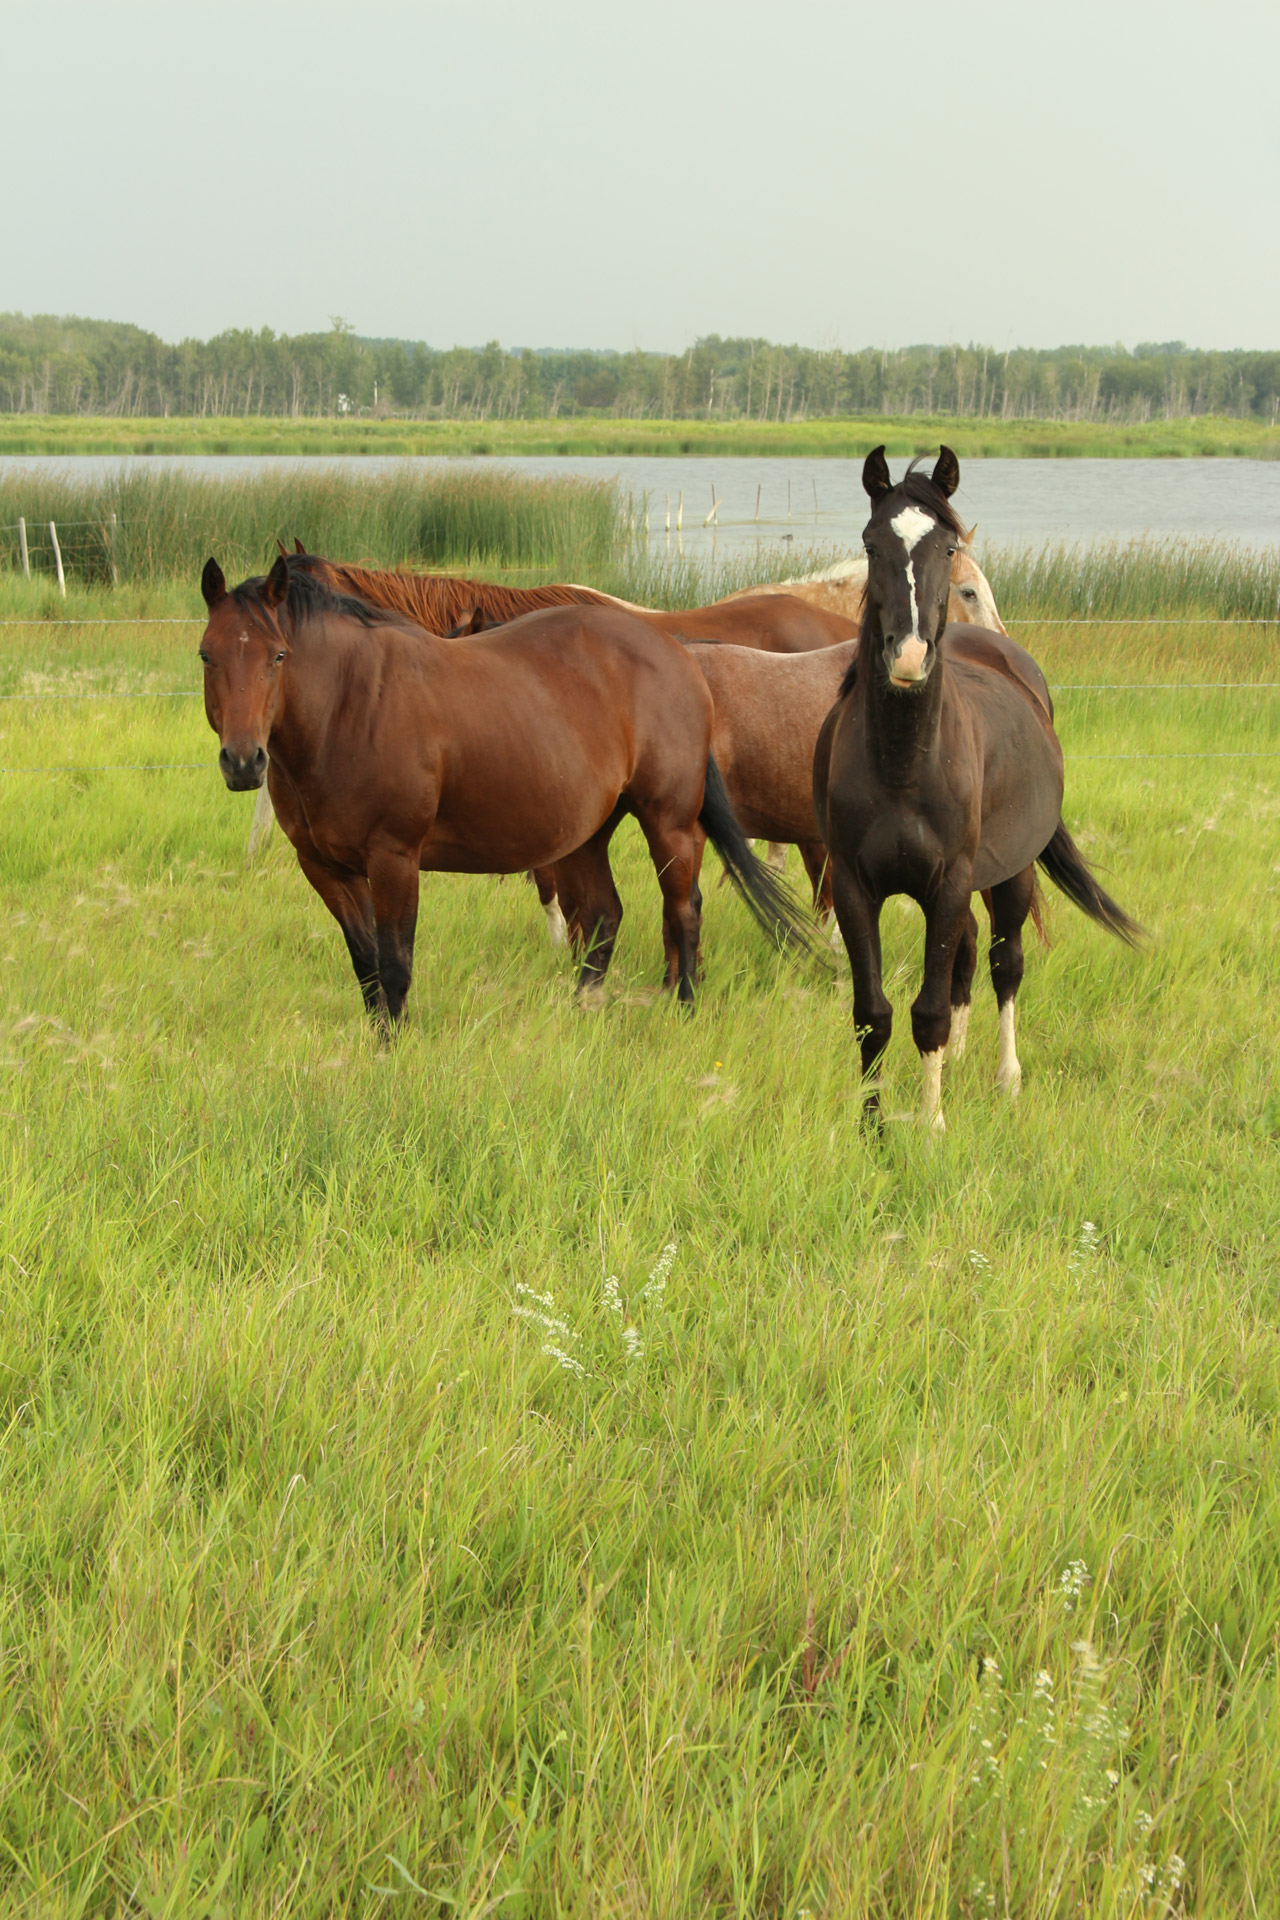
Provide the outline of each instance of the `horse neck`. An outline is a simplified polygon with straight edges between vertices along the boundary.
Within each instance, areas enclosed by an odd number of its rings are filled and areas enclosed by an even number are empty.
[[[295,779],[304,777],[320,746],[332,737],[334,730],[374,704],[380,691],[379,653],[375,643],[386,628],[368,628],[348,617],[330,615],[299,621],[290,637],[290,656],[285,669],[284,703],[269,740],[269,751],[276,756]],[[422,635],[423,643],[432,644],[429,635]]]
[[[910,693],[891,687],[879,656],[883,638],[876,609],[868,606],[858,644],[860,665],[853,692],[864,713],[868,744],[876,772],[887,785],[904,784],[912,778],[921,761],[929,757],[938,743],[944,697],[945,667],[939,640],[931,672],[924,687]]]

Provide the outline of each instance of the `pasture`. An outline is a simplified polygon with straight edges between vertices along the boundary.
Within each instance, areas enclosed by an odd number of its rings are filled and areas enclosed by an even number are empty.
[[[406,1032],[386,1051],[366,1031],[341,939],[279,838],[253,868],[243,858],[253,798],[224,792],[200,701],[191,626],[140,623],[199,611],[195,578],[54,600],[0,582],[0,658],[0,1283],[5,1340],[0,1355],[0,1872],[7,1912],[109,1914],[1118,1915],[1275,1913],[1280,1823],[1280,1247],[1280,696],[1188,684],[1280,681],[1275,626],[1017,626],[1054,684],[1067,759],[1067,823],[1152,943],[1130,954],[1053,894],[1019,999],[1022,1100],[994,1095],[995,1016],[982,956],[967,1057],[948,1071],[946,1136],[892,1118],[883,1141],[860,1130],[848,974],[776,956],[708,864],[704,986],[692,1021],[662,999],[658,895],[639,835],[624,825],[615,862],[626,913],[603,1014],[579,1013],[530,888],[518,880],[426,878]],[[898,1015],[883,1098],[890,1116],[915,1112],[919,1071],[904,1012],[919,975],[919,914],[889,906],[885,978]],[[102,612],[138,623],[71,627],[58,615]]]

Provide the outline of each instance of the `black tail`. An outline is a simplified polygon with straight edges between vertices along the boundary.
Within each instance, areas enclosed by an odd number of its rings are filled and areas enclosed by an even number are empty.
[[[1073,839],[1060,821],[1050,842],[1039,857],[1039,863],[1052,881],[1086,914],[1132,947],[1144,936],[1145,930],[1126,913],[1098,884]]]
[[[735,815],[721,775],[713,757],[708,757],[704,798],[698,820],[720,856],[729,879],[761,927],[784,945],[813,950],[813,942],[802,911],[783,882],[755,856]]]

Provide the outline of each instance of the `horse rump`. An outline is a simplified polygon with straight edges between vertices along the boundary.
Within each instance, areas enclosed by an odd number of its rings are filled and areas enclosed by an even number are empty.
[[[1039,863],[1052,881],[1082,911],[1130,946],[1135,946],[1146,932],[1101,888],[1064,824],[1060,821],[1051,839],[1039,858]]]
[[[780,876],[756,857],[736,817],[719,768],[712,756],[708,756],[703,804],[699,814],[699,822],[720,857],[731,883],[763,930],[784,946],[814,952],[813,939],[800,909]]]

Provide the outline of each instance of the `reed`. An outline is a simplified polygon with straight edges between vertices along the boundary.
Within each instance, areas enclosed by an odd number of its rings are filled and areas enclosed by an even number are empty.
[[[259,572],[273,559],[277,538],[291,546],[296,534],[313,550],[386,565],[526,566],[573,576],[608,563],[621,537],[622,503],[614,486],[574,477],[538,479],[495,468],[406,469],[358,475],[320,467],[206,477],[183,471],[123,469],[90,479],[61,470],[0,473],[0,568],[19,568],[17,519],[26,517],[33,569],[53,573],[46,523],[56,521],[68,575],[86,583],[110,583],[113,562],[123,582],[153,581],[176,576],[196,581],[208,554],[217,554],[229,578]]]
[[[1148,539],[1090,544],[1053,543],[1035,547],[985,549],[980,557],[1004,617],[1139,618],[1167,614],[1253,620],[1275,619],[1280,611],[1280,546],[1261,551],[1235,543],[1193,538]]]

